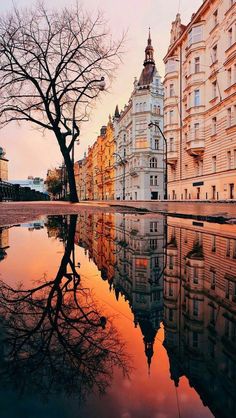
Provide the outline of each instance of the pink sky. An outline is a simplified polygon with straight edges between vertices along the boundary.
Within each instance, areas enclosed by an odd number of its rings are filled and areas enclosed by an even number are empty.
[[[102,93],[89,121],[81,127],[81,136],[80,145],[76,147],[75,158],[80,159],[89,146],[94,143],[102,125],[107,123],[109,113],[113,114],[116,103],[121,109],[127,101],[131,93],[134,77],[140,75],[143,61],[149,26],[151,27],[151,35],[154,48],[157,67],[163,78],[164,68],[162,60],[168,48],[170,35],[170,25],[179,9],[183,24],[188,23],[191,16],[201,5],[203,0],[87,0],[82,2],[85,8],[93,11],[98,9],[103,10],[108,21],[114,38],[119,37],[123,30],[128,30],[127,42],[125,48],[126,52],[123,58],[123,62],[117,71],[116,79],[113,83],[109,93]],[[9,161],[9,179],[23,179],[29,175],[45,177],[47,169],[60,164],[62,160],[55,139],[48,134],[44,137],[29,124],[18,126],[12,124],[0,131],[0,143],[6,150]],[[59,7],[74,2],[66,0],[50,0],[50,4]],[[12,8],[11,2],[0,2],[0,13]],[[13,0],[17,6],[30,6],[33,2],[29,0]]]

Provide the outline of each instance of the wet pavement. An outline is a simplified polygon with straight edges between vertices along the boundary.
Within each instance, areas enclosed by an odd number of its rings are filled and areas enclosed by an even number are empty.
[[[153,213],[162,213],[174,216],[185,217],[190,217],[201,220],[208,220],[218,222],[236,222],[236,203],[232,202],[224,203],[213,202],[209,203],[204,202],[179,202],[135,201],[93,201],[89,202],[87,201],[76,204],[72,204],[68,202],[12,202],[0,203],[0,225],[10,225],[28,221],[38,218],[45,215],[70,214],[77,214],[84,210],[88,210],[94,212],[101,212],[105,210],[111,212],[118,212],[147,211]]]

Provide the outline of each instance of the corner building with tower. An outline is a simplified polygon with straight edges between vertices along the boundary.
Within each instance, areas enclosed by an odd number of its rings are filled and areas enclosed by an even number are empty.
[[[154,57],[154,52],[149,31],[148,41],[145,51],[144,67],[141,73],[139,80],[135,79],[133,87],[133,91],[127,105],[124,108],[120,113],[117,105],[115,112],[113,124],[114,126],[115,154],[115,199],[120,200],[158,200],[163,198],[164,147],[163,141],[157,128],[148,129],[148,125],[152,122],[159,125],[163,130],[163,87],[161,82],[161,78],[156,68]]]

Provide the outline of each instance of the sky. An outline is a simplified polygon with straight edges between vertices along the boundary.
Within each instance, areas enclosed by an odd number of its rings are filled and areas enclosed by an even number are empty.
[[[75,149],[75,160],[80,159],[89,146],[95,142],[102,125],[107,124],[109,114],[113,115],[116,104],[122,109],[129,99],[132,89],[134,77],[141,74],[149,26],[151,30],[151,35],[157,69],[162,77],[164,76],[163,58],[167,52],[170,36],[171,22],[175,19],[176,13],[180,12],[183,24],[188,24],[192,14],[202,5],[202,0],[86,0],[82,1],[78,0],[89,11],[93,12],[99,9],[103,11],[114,39],[118,39],[123,31],[127,31],[127,36],[123,60],[116,72],[116,77],[111,86],[109,92],[101,93],[100,98],[93,110],[89,121],[81,126],[80,144]],[[45,178],[47,170],[61,164],[62,158],[55,139],[52,135],[39,133],[28,122],[20,126],[13,123],[0,130],[0,145],[6,149],[6,156],[9,160],[9,179],[24,179],[31,175]],[[0,14],[9,11],[13,6],[13,1],[0,0]],[[58,8],[73,3],[73,0],[50,0],[49,5]],[[21,7],[34,4],[33,0],[14,0],[14,4]]]

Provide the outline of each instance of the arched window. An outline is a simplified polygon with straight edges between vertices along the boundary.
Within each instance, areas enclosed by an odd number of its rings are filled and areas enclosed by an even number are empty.
[[[154,157],[150,159],[150,168],[157,168],[157,159]]]

